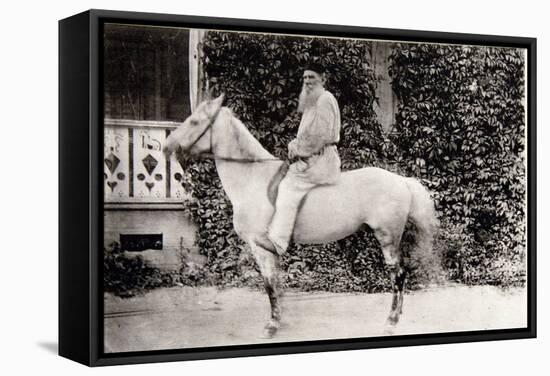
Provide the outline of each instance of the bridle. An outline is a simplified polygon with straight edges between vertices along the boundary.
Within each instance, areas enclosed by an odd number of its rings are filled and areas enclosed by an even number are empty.
[[[219,156],[215,155],[212,149],[213,143],[213,133],[211,130],[210,135],[210,144],[209,151],[208,151],[200,155],[208,159],[234,162],[249,163],[265,162],[269,162],[282,161],[277,158],[239,158],[227,157]],[[188,148],[190,150],[206,133],[211,128],[213,124],[216,120],[221,110],[221,105],[216,111],[213,116],[209,118],[209,122],[204,129],[195,140]]]
[[[212,126],[219,114],[221,109],[221,105],[216,111],[213,116],[209,118],[209,122],[205,127],[204,129],[199,135],[193,143],[189,146],[189,150],[197,143]],[[208,151],[212,152],[212,133],[211,131],[210,144],[210,150]]]

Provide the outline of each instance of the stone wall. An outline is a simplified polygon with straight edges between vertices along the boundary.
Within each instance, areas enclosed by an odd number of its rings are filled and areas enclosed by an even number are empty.
[[[109,248],[110,244],[114,242],[120,243],[120,234],[162,234],[163,245],[161,250],[149,250],[145,252],[131,252],[135,254],[152,255],[151,259],[157,267],[169,269],[177,269],[181,261],[180,254],[185,251],[185,256],[198,256],[198,250],[195,245],[196,227],[187,217],[182,210],[147,210],[118,209],[104,211],[104,247]]]

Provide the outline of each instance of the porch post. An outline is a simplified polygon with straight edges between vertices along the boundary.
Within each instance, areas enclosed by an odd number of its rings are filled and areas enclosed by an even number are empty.
[[[202,64],[201,60],[202,52],[202,43],[207,30],[200,29],[190,29],[189,38],[189,77],[190,91],[189,89],[190,105],[191,111],[194,111],[196,107],[203,99],[203,92],[204,90],[203,85],[204,73],[202,70]]]

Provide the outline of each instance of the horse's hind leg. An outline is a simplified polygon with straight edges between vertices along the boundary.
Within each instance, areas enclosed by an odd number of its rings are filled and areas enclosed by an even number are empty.
[[[264,281],[264,286],[270,302],[271,310],[271,318],[265,326],[263,336],[267,338],[273,337],[276,333],[280,326],[281,316],[281,308],[279,298],[278,279],[279,257],[273,253],[253,243],[251,245],[251,250],[254,257],[259,268]]]
[[[404,288],[406,280],[406,274],[404,269],[401,263],[396,264],[388,267],[390,271],[393,295],[392,300],[391,310],[389,316],[387,320],[388,324],[393,325],[397,324],[402,313],[403,301],[403,296]]]
[[[380,229],[375,230],[375,234],[381,246],[386,266],[390,274],[393,295],[390,313],[386,322],[391,325],[396,325],[402,312],[403,302],[403,295],[406,279],[406,275],[402,260],[402,255],[400,249],[401,234],[397,235],[389,231]]]

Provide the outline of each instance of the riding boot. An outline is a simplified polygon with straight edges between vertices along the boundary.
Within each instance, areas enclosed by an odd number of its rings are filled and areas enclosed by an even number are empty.
[[[275,254],[279,254],[277,248],[269,238],[264,234],[265,235],[261,235],[254,238],[254,243],[266,250]]]
[[[270,235],[270,233],[268,230],[267,234],[267,238],[272,244],[275,248],[276,253],[281,256],[285,253],[287,249],[289,244],[288,243],[290,242],[284,242],[284,240],[280,240],[276,239]]]

